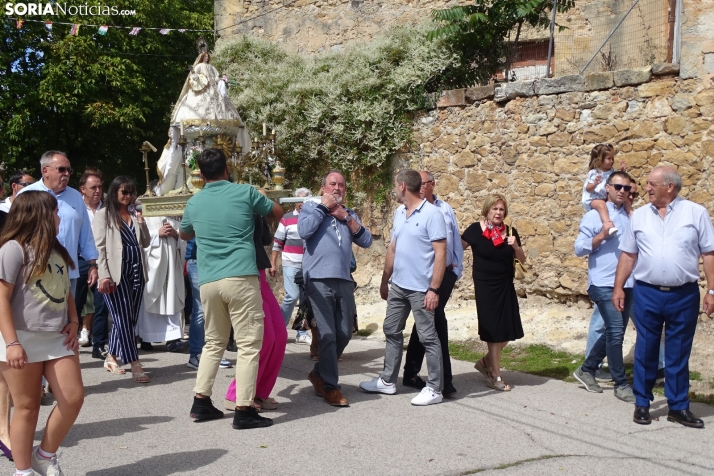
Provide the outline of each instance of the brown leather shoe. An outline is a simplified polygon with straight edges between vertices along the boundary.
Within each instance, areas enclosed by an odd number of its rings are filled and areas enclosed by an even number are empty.
[[[308,376],[309,381],[311,382],[315,390],[315,392],[318,396],[323,397],[325,396],[324,384],[324,380],[313,372],[311,371]]]
[[[348,400],[343,397],[341,393],[338,389],[332,389],[334,390],[327,391],[324,396],[324,400],[328,403],[333,406],[341,407],[345,407],[349,406]]]

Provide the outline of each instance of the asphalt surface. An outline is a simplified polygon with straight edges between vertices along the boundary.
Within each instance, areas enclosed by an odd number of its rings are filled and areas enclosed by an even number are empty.
[[[354,338],[340,363],[342,392],[352,405],[348,408],[333,408],[316,396],[306,377],[312,366],[307,346],[290,343],[273,395],[280,403],[279,411],[263,413],[275,419],[270,429],[232,430],[232,412],[223,419],[195,424],[189,417],[195,372],[185,366],[189,355],[161,352],[165,347],[155,345],[155,351],[139,353],[152,380],[148,385],[135,384],[129,375],[115,376],[102,369],[102,362],[91,358],[84,348],[81,357],[87,401],[60,451],[60,463],[66,475],[118,476],[133,475],[307,475],[326,474],[347,475],[493,474],[694,475],[714,473],[714,407],[693,403],[690,410],[705,420],[706,429],[691,429],[666,421],[667,403],[661,396],[652,404],[651,415],[659,420],[645,427],[632,422],[633,406],[615,399],[610,388],[602,394],[587,393],[580,385],[516,372],[503,372],[504,379],[515,388],[510,392],[498,392],[485,386],[483,377],[467,362],[453,361],[456,398],[426,408],[409,405],[417,390],[399,385],[396,396],[367,394],[358,389],[359,382],[376,376],[382,365],[383,343],[374,339]],[[213,403],[220,408],[234,369],[219,370],[214,390]],[[51,406],[42,408],[36,436],[38,441]],[[0,458],[0,473],[13,474],[13,464]]]

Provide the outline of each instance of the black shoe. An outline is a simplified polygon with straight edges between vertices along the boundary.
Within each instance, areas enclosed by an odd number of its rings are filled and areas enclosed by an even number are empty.
[[[199,421],[217,419],[223,418],[224,413],[218,409],[214,407],[210,398],[200,398],[195,396],[192,407],[191,406],[190,416],[195,421]]]
[[[232,424],[233,429],[249,429],[269,427],[273,425],[272,419],[260,416],[254,407],[251,407],[246,410],[236,410],[234,415],[233,426]]]
[[[235,342],[235,341],[231,340],[233,341],[229,341],[228,346],[227,344],[226,350],[230,352],[237,352],[237,346]]]
[[[663,384],[665,381],[665,373],[664,369],[658,369],[657,373],[656,374],[655,385]]]
[[[107,353],[107,351],[103,349],[100,350],[99,348],[93,348],[92,352],[92,356],[93,358],[102,360],[106,359]]]
[[[420,390],[426,387],[426,382],[418,375],[411,378],[403,377],[403,386],[411,387]]]
[[[153,347],[151,343],[147,342],[141,342],[140,347],[141,350],[146,351],[153,351]]]
[[[649,407],[636,406],[635,409],[633,419],[634,422],[639,424],[646,425],[651,424],[652,421],[649,412]]]
[[[679,423],[685,426],[695,428],[704,428],[704,422],[689,411],[689,409],[684,410],[670,410],[668,414],[667,420],[671,422]]]
[[[442,392],[442,396],[446,398],[450,398],[451,397],[455,394],[457,393],[457,389],[452,385],[454,384],[446,384],[443,389]]]

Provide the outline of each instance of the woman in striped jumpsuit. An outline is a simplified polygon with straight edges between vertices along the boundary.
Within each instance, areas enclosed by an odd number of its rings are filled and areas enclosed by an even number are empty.
[[[150,238],[148,229],[140,212],[132,212],[129,207],[136,198],[136,186],[128,176],[118,176],[109,186],[104,209],[97,211],[92,227],[99,256],[97,261],[99,276],[98,290],[105,294],[106,304],[113,318],[113,325],[110,333],[108,353],[104,366],[110,372],[116,374],[125,374],[124,370],[120,368],[117,360],[130,364],[133,379],[139,383],[149,383],[149,378],[145,373],[139,360],[135,340],[135,328],[147,275],[146,263],[142,248],[149,246]]]

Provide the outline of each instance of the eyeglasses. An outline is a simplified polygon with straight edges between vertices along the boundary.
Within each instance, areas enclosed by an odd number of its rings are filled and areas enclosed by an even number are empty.
[[[17,184],[22,186],[25,187],[33,184],[35,182],[17,182]]]
[[[630,192],[632,188],[632,186],[631,185],[613,184],[609,184],[617,191],[619,191],[623,189],[627,192]]]
[[[123,196],[132,195],[134,194],[134,191],[130,190],[123,189],[119,191]]]
[[[73,169],[71,167],[57,166],[59,167],[55,167],[55,170],[61,174],[65,174],[66,173],[70,175],[74,174],[73,173]]]
[[[430,181],[422,182],[421,183],[421,187],[425,187],[427,184],[432,183],[433,183],[433,180],[428,180]]]
[[[639,193],[637,192],[630,192],[628,196],[631,200],[633,200],[639,197]]]

